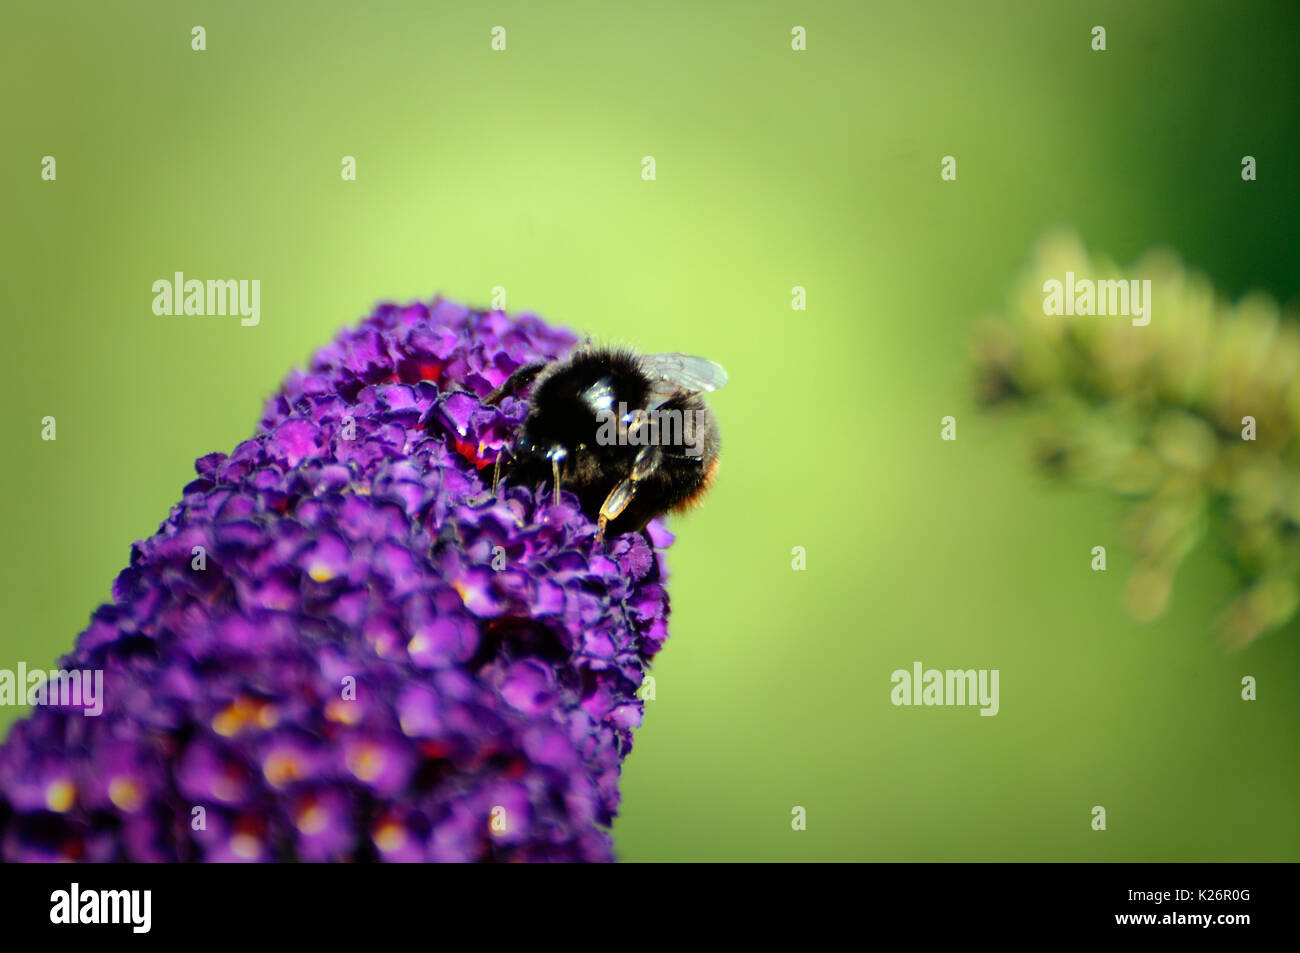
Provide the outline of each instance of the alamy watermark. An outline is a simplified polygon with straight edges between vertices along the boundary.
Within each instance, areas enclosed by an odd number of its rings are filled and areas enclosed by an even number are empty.
[[[684,447],[687,456],[697,457],[702,455],[708,423],[706,411],[671,408],[639,409],[630,412],[625,403],[620,402],[617,409],[602,409],[597,414],[599,425],[596,442],[602,446],[660,446]]]
[[[1042,289],[1044,293],[1043,314],[1048,315],[1114,315],[1131,316],[1133,326],[1147,326],[1151,318],[1151,280],[1108,280],[1076,279],[1073,271],[1067,271],[1064,282],[1054,279],[1045,280]]]
[[[38,705],[67,708],[80,708],[86,717],[97,717],[103,713],[103,670],[35,670],[28,672],[25,662],[19,662],[17,670],[0,669],[0,705],[34,706]]]
[[[182,272],[175,272],[172,279],[157,279],[151,287],[155,295],[152,306],[154,315],[204,315],[215,316],[240,315],[242,326],[256,326],[260,320],[260,279],[186,280]]]
[[[69,890],[56,890],[51,895],[50,923],[58,925],[95,924],[100,925],[130,925],[134,934],[150,933],[152,891],[148,889],[116,890],[83,890],[78,882],[71,882]]]
[[[900,669],[893,672],[890,678],[895,687],[891,690],[891,702],[896,706],[980,706],[980,716],[995,716],[999,710],[999,670],[951,670],[923,669],[921,661],[916,661],[911,671]]]

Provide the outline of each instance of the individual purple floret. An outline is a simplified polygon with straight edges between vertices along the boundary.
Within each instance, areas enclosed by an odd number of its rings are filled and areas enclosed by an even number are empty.
[[[597,546],[594,527],[568,493],[552,506],[550,490],[513,486],[491,495],[492,462],[527,408],[519,399],[488,407],[479,401],[522,363],[559,358],[575,344],[574,336],[531,317],[475,312],[439,299],[431,305],[386,306],[315,354],[308,371],[291,373],[250,440],[196,461],[197,476],[155,535],[136,544],[106,603],[55,669],[103,671],[103,712],[98,718],[73,705],[38,704],[0,746],[0,858],[5,860],[176,861],[337,861],[609,860],[620,767],[643,709],[635,691],[667,635],[664,551],[673,538],[659,523]]]

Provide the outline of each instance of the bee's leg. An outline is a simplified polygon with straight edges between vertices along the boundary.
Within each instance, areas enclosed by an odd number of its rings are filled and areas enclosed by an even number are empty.
[[[647,445],[640,450],[635,458],[631,475],[616,485],[604,502],[599,512],[598,521],[597,541],[602,543],[608,523],[618,518],[631,502],[640,483],[658,469],[663,457],[661,448],[657,445]]]
[[[546,366],[546,362],[536,362],[521,366],[517,369],[497,388],[483,398],[483,403],[489,405],[495,405],[507,396],[512,396],[535,379],[541,370]]]
[[[634,459],[631,478],[635,482],[641,482],[658,469],[663,459],[663,454],[661,446],[657,444],[651,444],[642,448]]]
[[[636,483],[629,477],[619,482],[605,499],[599,511],[596,539],[597,543],[603,543],[606,529],[609,522],[616,519],[625,510],[632,500],[636,491]]]

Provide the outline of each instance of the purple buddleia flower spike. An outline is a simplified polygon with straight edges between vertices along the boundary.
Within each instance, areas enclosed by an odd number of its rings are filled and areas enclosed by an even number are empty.
[[[339,861],[610,860],[618,776],[643,710],[636,689],[667,635],[664,551],[673,539],[660,523],[597,546],[594,526],[567,493],[553,506],[550,490],[513,486],[491,495],[492,462],[526,412],[521,400],[486,407],[480,400],[522,364],[557,359],[577,340],[534,317],[475,312],[439,299],[432,304],[386,305],[317,353],[306,371],[290,373],[251,439],[196,461],[197,475],[154,537],[136,543],[112,594],[55,669],[102,672],[102,713],[74,705],[38,704],[12,727],[0,753],[0,859],[118,861]]]

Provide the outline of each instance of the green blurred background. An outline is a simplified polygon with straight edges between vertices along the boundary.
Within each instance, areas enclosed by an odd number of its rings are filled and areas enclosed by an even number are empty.
[[[727,448],[709,504],[675,525],[672,638],[654,668],[658,688],[627,765],[615,841],[623,859],[1206,860],[1299,858],[1300,631],[1293,625],[1232,656],[1214,644],[1209,622],[1233,591],[1228,569],[1210,548],[1192,558],[1160,623],[1140,626],[1124,615],[1120,590],[1128,565],[1113,499],[1047,487],[1031,469],[1021,433],[972,406],[969,333],[981,314],[998,309],[1037,237],[1061,224],[1122,263],[1166,243],[1231,297],[1260,288],[1287,302],[1299,293],[1297,4],[1180,2],[1020,3],[496,3],[480,12],[424,3],[39,3],[0,13],[3,301],[4,593],[0,667],[51,660],[70,647],[138,539],[152,533],[193,473],[192,460],[245,439],[282,375],[379,300],[447,296],[484,307],[502,285],[510,307],[645,350],[690,350],[722,361],[732,381],[715,399]],[[1002,712],[891,706],[889,673],[918,660],[937,668],[999,668]],[[178,270],[197,278],[260,278],[262,324],[244,329],[235,318],[153,316],[151,283]],[[1110,572],[1090,572],[1090,550],[1108,544]],[[940,441],[940,417],[958,417],[958,441]],[[1259,678],[1259,701],[1239,699],[1245,674]],[[1090,830],[1092,805],[1108,808],[1108,831]],[[40,180],[41,156],[57,157],[57,182]],[[956,156],[958,180],[940,181],[940,158]],[[1259,181],[1240,180],[1245,154],[1258,158]],[[357,157],[358,181],[340,180],[342,156]],[[44,415],[58,418],[57,442],[39,439]],[[1108,51],[1091,51],[1091,27],[1106,26]],[[190,50],[191,26],[207,28],[207,51]],[[490,50],[492,26],[507,27],[507,51]],[[807,312],[791,311],[793,285],[807,287]],[[807,28],[807,51],[791,51],[792,26]],[[792,806],[808,809],[807,831],[791,830]],[[807,571],[791,570],[791,547],[806,547]],[[656,157],[657,181],[641,180],[643,155]]]

